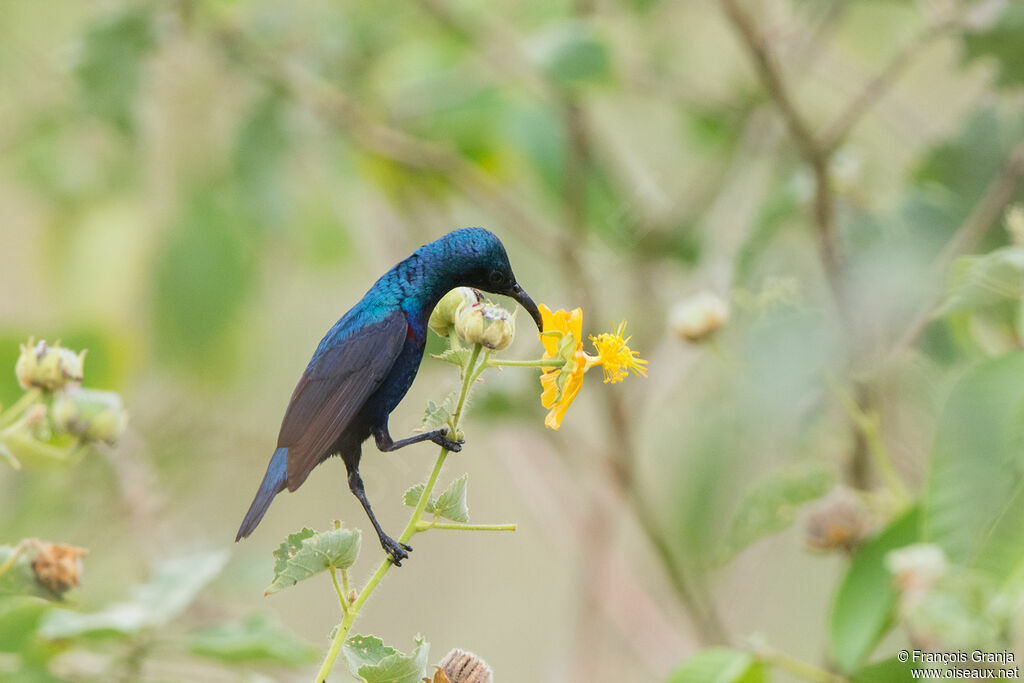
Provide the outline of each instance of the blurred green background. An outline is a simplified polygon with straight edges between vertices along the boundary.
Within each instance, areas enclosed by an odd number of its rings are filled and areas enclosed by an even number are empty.
[[[281,495],[252,539],[231,542],[266,466],[290,392],[320,337],[381,273],[421,244],[459,226],[485,225],[504,240],[519,280],[539,303],[584,310],[584,334],[598,334],[625,317],[634,348],[651,361],[649,379],[604,386],[593,373],[558,433],[544,429],[536,372],[507,370],[487,378],[466,420],[467,448],[449,461],[443,481],[468,471],[473,521],[518,521],[516,534],[422,535],[407,566],[391,572],[355,627],[405,650],[420,631],[431,643],[431,662],[457,646],[484,656],[502,681],[659,681],[702,646],[729,645],[745,680],[799,680],[779,652],[850,677],[902,647],[1013,648],[1018,630],[1024,534],[1021,482],[1020,300],[1024,269],[1003,211],[1023,196],[1024,9],[1004,0],[832,0],[563,2],[184,0],[157,2],[5,2],[0,44],[0,369],[11,368],[30,334],[87,350],[86,384],[120,392],[132,417],[129,432],[115,448],[97,448],[75,467],[0,468],[0,543],[34,536],[89,548],[82,585],[68,596],[71,606],[88,612],[122,599],[163,561],[201,551],[228,551],[228,563],[179,618],[130,639],[74,643],[40,668],[66,680],[308,680],[340,614],[325,576],[264,600],[275,547],[288,532],[337,520],[367,529],[338,460],[328,462],[294,495]],[[254,612],[276,621],[313,647],[295,657],[203,657],[186,644],[198,629],[241,622]],[[432,447],[383,455],[366,446],[362,477],[384,527],[396,532],[407,518],[400,494],[430,471]],[[893,591],[883,552],[917,540],[943,549],[949,582],[916,607]],[[844,550],[808,552],[808,530],[833,510],[814,502],[838,485],[853,489],[864,528]],[[673,331],[671,312],[705,289],[731,302],[729,319],[711,340],[687,343]],[[396,436],[417,428],[426,402],[458,387],[453,367],[429,360],[390,423]],[[507,358],[535,358],[541,347],[523,324]],[[872,546],[874,535],[909,510],[912,531]],[[673,680],[722,680],[711,660]],[[368,537],[354,580],[370,575],[378,550]],[[21,394],[12,374],[0,384],[0,405]],[[0,668],[14,676],[22,661],[9,653]]]

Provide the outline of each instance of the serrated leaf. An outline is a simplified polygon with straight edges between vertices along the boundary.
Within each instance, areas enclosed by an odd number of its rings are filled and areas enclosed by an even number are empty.
[[[688,658],[668,676],[665,683],[765,683],[768,679],[764,666],[749,653],[723,648],[711,648],[700,651]]]
[[[130,601],[113,604],[102,610],[92,613],[80,613],[69,610],[56,609],[47,614],[40,629],[42,636],[52,639],[60,639],[78,636],[92,636],[99,637],[137,633],[142,630],[163,626],[182,613],[200,591],[220,572],[227,560],[227,552],[214,552],[183,557],[165,561],[158,565],[150,582],[134,587]]]
[[[974,310],[1009,300],[1018,300],[1024,293],[1024,248],[1013,246],[1001,248],[981,256],[967,256],[959,258],[953,264],[951,278],[946,297],[937,315],[945,315],[967,310]]]
[[[267,595],[272,594],[331,569],[346,569],[352,565],[358,556],[361,536],[359,531],[354,529],[337,528],[307,536],[308,528],[292,536],[274,553],[276,558],[274,579],[265,591]],[[293,543],[301,538],[301,543],[297,548]]]
[[[465,348],[457,349],[449,348],[439,354],[432,354],[433,358],[453,364],[463,368],[466,364],[471,354],[470,350]]]
[[[276,662],[291,666],[297,666],[317,661],[318,649],[300,639],[274,619],[265,614],[253,614],[242,623],[232,622],[198,631],[191,636],[188,643],[189,650],[195,654],[227,662]]]
[[[892,576],[885,565],[885,556],[892,550],[917,542],[920,536],[920,510],[914,508],[892,522],[877,536],[859,547],[838,589],[833,605],[830,629],[830,643],[831,657],[840,671],[849,673],[859,669],[891,626],[896,599]]]
[[[275,574],[282,572],[287,566],[288,561],[301,549],[303,541],[315,535],[315,531],[309,528],[305,528],[295,533],[289,534],[277,549],[272,552],[275,562],[274,570]]]
[[[430,431],[445,426],[449,425],[457,405],[458,396],[457,392],[452,392],[445,397],[440,404],[437,403],[432,400],[428,401],[426,409],[419,431]]]
[[[404,504],[411,507],[418,505],[419,501],[425,487],[425,485],[421,483],[406,490],[404,494]],[[435,509],[434,501],[428,501],[424,510],[429,513],[433,513]]]
[[[464,523],[469,521],[469,513],[466,498],[468,479],[468,473],[451,482],[447,488],[439,497],[433,507],[436,514],[451,520]]]
[[[731,523],[718,558],[719,563],[727,561],[751,544],[764,536],[782,531],[791,525],[795,519],[800,506],[822,496],[833,486],[834,476],[828,468],[818,463],[809,463],[802,466],[775,472],[756,484],[741,501]]]
[[[421,683],[426,668],[429,646],[421,636],[416,637],[414,651],[407,655],[388,646],[375,636],[356,635],[347,638],[342,651],[351,672],[368,683]]]

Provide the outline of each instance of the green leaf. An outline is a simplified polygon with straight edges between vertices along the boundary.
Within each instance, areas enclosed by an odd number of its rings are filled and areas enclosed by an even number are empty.
[[[183,612],[205,586],[219,574],[227,559],[227,552],[210,552],[168,560],[158,565],[150,582],[134,587],[129,601],[113,604],[102,610],[92,613],[80,613],[63,609],[55,609],[45,616],[40,632],[45,638],[60,639],[81,636],[101,637],[136,633],[142,630],[164,626]]]
[[[572,20],[547,28],[533,40],[530,51],[534,58],[552,81],[563,87],[570,87],[607,81],[611,74],[611,60],[608,47],[596,34],[590,24],[582,21]]]
[[[795,519],[799,506],[822,496],[831,489],[834,479],[832,472],[826,467],[818,463],[809,462],[801,465],[773,473],[755,485],[741,501],[731,522],[718,558],[723,563],[763,536],[779,532],[790,526]]]
[[[908,662],[900,662],[896,656],[864,667],[853,673],[850,677],[850,683],[904,683],[912,679],[912,672],[918,667]]]
[[[454,521],[464,523],[469,521],[469,513],[466,498],[468,479],[468,473],[453,481],[440,496],[434,505],[434,510],[438,515]]]
[[[445,397],[440,404],[437,403],[432,400],[428,401],[424,416],[419,430],[425,432],[449,425],[457,405],[458,397],[458,392],[452,392]]]
[[[194,193],[166,232],[166,240],[158,253],[155,271],[155,301],[157,349],[161,360],[181,364],[210,379],[226,377],[239,364],[240,348],[232,343],[246,299],[255,278],[254,252],[259,243],[245,227],[245,218],[234,198],[215,184]]]
[[[1016,352],[977,364],[964,375],[951,392],[938,424],[924,502],[923,540],[939,545],[953,563],[967,566],[976,560],[991,571],[1006,572],[1024,557],[1024,527],[1011,528],[1011,522],[1024,516],[1024,496],[1019,495],[1021,454],[1024,437],[1024,353]]]
[[[139,90],[142,62],[157,42],[150,7],[136,7],[105,17],[90,28],[84,37],[78,62],[73,70],[79,83],[84,106],[90,113],[108,122],[125,133],[133,132],[135,127],[135,99]]]
[[[193,653],[227,662],[275,662],[291,666],[299,666],[316,661],[319,653],[318,649],[299,639],[275,619],[265,614],[253,614],[242,623],[232,622],[198,631],[189,638],[188,647]]]
[[[921,517],[920,510],[914,508],[892,522],[877,536],[860,547],[853,559],[838,589],[833,605],[830,629],[830,644],[831,656],[840,671],[848,673],[859,669],[892,624],[896,595],[891,575],[885,565],[885,556],[890,551],[919,541]]]
[[[938,313],[942,315],[986,307],[1003,301],[1019,299],[1024,293],[1024,248],[1013,246],[1001,248],[981,256],[967,256],[959,258],[954,262],[947,296]]]
[[[421,636],[415,637],[415,648],[409,656],[384,644],[379,638],[372,636],[355,635],[348,638],[343,646],[343,654],[351,672],[368,683],[420,683],[426,668],[429,646]]]
[[[35,573],[32,568],[32,562],[36,552],[35,548],[30,543],[18,556],[13,565],[0,578],[0,595],[19,595],[32,596],[54,600],[60,599],[60,595],[51,591],[37,581]],[[4,564],[17,550],[17,546],[0,546],[0,565]]]
[[[46,612],[53,607],[53,603],[37,597],[21,595],[17,596],[0,596],[0,651],[7,652],[18,652],[24,650],[34,638],[38,626]]]
[[[964,59],[967,63],[983,58],[994,59],[998,68],[997,84],[1005,86],[1019,85],[1024,84],[1024,6],[1014,2],[1006,3],[1005,8],[996,22],[981,31],[963,33]]]
[[[764,666],[748,653],[724,648],[711,648],[700,651],[688,658],[668,676],[666,683],[765,683],[768,679]]]
[[[330,569],[346,569],[352,565],[358,556],[361,536],[359,530],[339,528],[308,535],[309,529],[291,535],[274,554],[276,558],[274,579],[266,591],[267,595],[272,594]]]
[[[417,506],[425,488],[425,484],[421,483],[406,490],[404,494],[404,504],[411,507]],[[435,501],[428,501],[425,508],[425,512],[432,513],[435,511]]]
[[[451,363],[460,367],[465,367],[471,355],[471,350],[463,348],[457,349],[448,348],[439,354],[432,354],[432,358]],[[457,393],[454,392],[448,396],[457,396]],[[451,407],[454,411],[454,402]],[[448,397],[444,400],[447,401]]]

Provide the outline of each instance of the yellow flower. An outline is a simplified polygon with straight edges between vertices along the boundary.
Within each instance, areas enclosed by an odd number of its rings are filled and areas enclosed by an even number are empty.
[[[582,312],[579,307],[570,312],[563,310],[553,312],[542,303],[539,307],[542,318],[544,332],[539,337],[545,349],[543,359],[560,359],[566,362],[560,367],[545,368],[541,378],[542,390],[542,405],[550,410],[544,422],[547,427],[557,430],[568,408],[577,396],[582,385],[583,375],[595,359],[582,350]]]
[[[565,363],[560,366],[545,367],[540,379],[542,387],[542,405],[550,411],[545,420],[545,426],[558,430],[568,408],[579,393],[585,372],[594,366],[603,365],[605,369],[605,383],[613,383],[623,380],[631,369],[637,375],[646,376],[647,361],[639,358],[627,345],[629,338],[622,338],[626,322],[622,322],[613,334],[606,333],[591,338],[598,352],[597,357],[586,353],[582,347],[582,312],[579,307],[571,311],[560,310],[553,312],[542,303],[539,307],[542,317],[543,331],[539,336],[545,350],[543,359],[561,360]]]
[[[595,338],[591,334],[590,338],[598,353],[598,363],[602,365],[604,370],[604,383],[616,383],[625,379],[630,371],[639,376],[646,377],[649,361],[639,358],[638,353],[630,349],[627,345],[631,337],[622,338],[627,322],[623,320],[613,333],[603,333]]]

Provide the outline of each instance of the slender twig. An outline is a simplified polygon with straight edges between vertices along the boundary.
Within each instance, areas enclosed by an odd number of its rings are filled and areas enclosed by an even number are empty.
[[[501,524],[477,524],[451,523],[434,521],[428,522],[420,520],[416,526],[416,532],[426,531],[431,529],[454,530],[479,531],[517,531],[517,524],[513,523]]]
[[[933,273],[941,281],[945,279],[944,275],[955,257],[973,248],[991,225],[995,223],[1015,195],[1024,176],[1024,140],[1013,148],[1001,170],[992,180],[979,201],[934,262]],[[932,318],[940,293],[930,296],[902,333],[898,336],[890,349],[890,354],[909,348],[917,339]]]
[[[32,542],[32,539],[24,539],[16,545],[11,555],[0,566],[0,578],[7,574]]]
[[[907,69],[919,53],[927,46],[937,39],[947,34],[960,24],[958,20],[951,18],[929,25],[897,52],[875,77],[866,83],[822,135],[822,147],[830,152],[834,151],[845,139],[865,114],[881,100],[884,95]]]
[[[223,41],[236,57],[243,59],[265,78],[281,87],[296,100],[306,103],[314,111],[319,112],[345,133],[353,144],[371,153],[412,169],[435,172],[474,201],[493,210],[508,230],[519,234],[528,245],[543,253],[554,229],[547,221],[527,208],[526,204],[476,164],[467,160],[448,145],[423,139],[374,120],[350,97],[331,83],[306,69],[282,59],[266,55],[237,31],[221,31]]]

